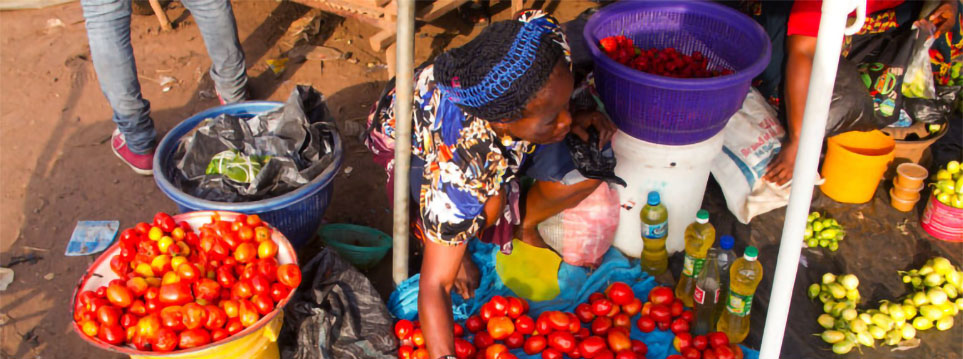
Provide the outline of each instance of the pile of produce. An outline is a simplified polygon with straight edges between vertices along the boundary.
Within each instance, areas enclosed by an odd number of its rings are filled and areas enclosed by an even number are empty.
[[[639,71],[662,76],[680,78],[706,78],[730,75],[734,72],[729,69],[708,69],[708,60],[701,52],[695,51],[688,55],[679,52],[674,48],[656,49],[652,48],[644,50],[636,47],[631,39],[624,36],[611,36],[601,39],[599,44],[604,53],[610,58],[621,64]]]
[[[828,217],[828,216],[817,211],[813,211],[809,216],[803,239],[807,247],[811,248],[822,247],[834,252],[838,250],[839,242],[845,238],[846,233],[842,226],[834,219]]]
[[[672,344],[679,353],[668,357],[674,359],[738,359],[742,357],[741,349],[736,345],[731,345],[725,334],[718,332],[693,337],[689,331],[693,319],[693,312],[684,309],[681,301],[675,297],[671,288],[659,286],[651,290],[646,303],[637,298],[629,285],[622,282],[614,282],[602,293],[592,293],[587,302],[577,305],[573,313],[558,311],[545,311],[536,318],[528,316],[528,303],[520,298],[496,296],[482,306],[478,314],[471,316],[462,323],[455,323],[453,329],[456,358],[511,359],[517,357],[509,350],[520,349],[528,355],[539,355],[544,359],[578,358],[599,359],[644,359],[649,348],[642,341],[630,339],[632,317],[640,315],[635,324],[645,333],[657,330],[671,330],[676,336]],[[395,325],[395,333],[401,344],[398,354],[399,359],[420,359],[429,358],[422,329],[417,321],[399,320]]]
[[[946,205],[963,210],[963,172],[958,161],[949,161],[945,168],[939,170],[934,176],[934,183],[930,184],[934,195],[938,201]]]
[[[963,298],[957,298],[963,289],[963,273],[945,258],[936,256],[919,269],[901,273],[903,282],[911,285],[912,291],[900,302],[880,301],[878,308],[862,311],[857,309],[860,297],[858,290],[859,280],[854,274],[848,274],[837,276],[831,273],[824,274],[821,283],[813,283],[807,291],[811,299],[819,298],[823,305],[824,314],[820,315],[816,321],[826,330],[820,335],[824,341],[833,345],[833,353],[846,354],[859,345],[874,347],[877,339],[888,345],[898,345],[915,338],[918,331],[924,331],[935,327],[943,332],[953,326],[954,317],[963,307]]]
[[[257,215],[239,216],[233,221],[222,220],[217,216],[196,231],[186,222],[175,223],[175,219],[165,213],[157,213],[151,224],[142,222],[120,233],[120,253],[110,258],[110,269],[120,277],[97,289],[79,292],[74,301],[74,320],[85,335],[115,346],[131,344],[138,350],[162,352],[199,347],[222,340],[256,324],[263,316],[268,314],[298,286],[301,280],[301,270],[294,264],[279,265],[277,255],[280,246],[272,240],[272,228],[263,223]]]

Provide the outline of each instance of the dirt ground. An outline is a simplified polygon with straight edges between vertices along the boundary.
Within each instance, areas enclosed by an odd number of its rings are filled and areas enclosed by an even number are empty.
[[[119,220],[124,228],[152,217],[156,211],[176,211],[175,205],[158,190],[152,178],[136,175],[111,154],[108,141],[114,125],[110,120],[111,111],[101,92],[91,63],[80,3],[76,2],[44,9],[0,12],[0,179],[0,264],[5,266],[16,256],[33,254],[43,259],[13,266],[15,280],[0,297],[0,358],[123,358],[85,344],[71,329],[70,297],[81,273],[96,257],[66,257],[62,254],[77,220]],[[384,174],[356,138],[369,109],[388,78],[384,55],[371,50],[366,39],[378,30],[357,20],[324,14],[309,7],[286,1],[235,1],[234,10],[247,63],[253,98],[283,102],[296,84],[309,84],[323,92],[342,130],[346,145],[345,169],[352,168],[350,175],[343,171],[335,181],[335,193],[324,219],[330,223],[352,223],[374,227],[390,233],[390,205],[384,193]],[[144,97],[151,102],[155,123],[161,135],[188,116],[218,104],[207,72],[210,65],[199,31],[186,10],[176,1],[166,11],[175,24],[173,32],[161,32],[154,16],[132,16],[131,35]],[[416,37],[416,64],[452,46],[461,45],[480,30],[452,13],[420,29]],[[351,55],[350,59],[289,63],[282,73],[275,75],[265,63],[291,48],[299,37],[301,42],[334,48]],[[562,21],[572,19],[593,2],[538,2],[533,5],[553,12]],[[367,273],[385,297],[391,291],[390,258]],[[508,1],[494,4],[495,20],[509,18]],[[166,93],[161,86],[162,76],[175,77],[176,83]]]

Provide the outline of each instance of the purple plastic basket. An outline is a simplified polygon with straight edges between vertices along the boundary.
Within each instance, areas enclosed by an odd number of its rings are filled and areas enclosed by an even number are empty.
[[[639,1],[624,1],[604,8],[592,16],[585,26],[583,35],[595,61],[595,84],[608,113],[621,131],[639,139],[659,144],[678,145],[697,143],[712,137],[724,128],[728,120],[741,106],[750,88],[752,79],[764,70],[769,61],[771,48],[770,40],[762,28],[750,18],[728,7],[708,2],[683,1],[665,2]],[[598,47],[599,39],[615,35],[624,35],[632,39],[636,46],[644,49],[673,47],[685,55],[700,50],[708,60],[710,69],[728,68],[735,72],[731,75],[711,78],[685,79],[664,77],[635,70],[616,62],[603,53]]]

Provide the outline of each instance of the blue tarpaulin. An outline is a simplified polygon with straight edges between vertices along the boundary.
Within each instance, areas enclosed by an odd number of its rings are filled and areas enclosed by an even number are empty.
[[[629,284],[633,289],[636,296],[643,299],[648,297],[648,292],[658,284],[652,277],[642,271],[637,260],[630,260],[615,249],[610,249],[603,258],[602,264],[595,270],[561,263],[558,274],[560,294],[550,301],[530,302],[530,316],[536,318],[541,312],[554,310],[572,312],[579,303],[586,302],[591,293],[604,291],[611,283],[621,281]],[[513,292],[502,283],[495,270],[495,262],[496,246],[473,240],[469,245],[469,251],[481,274],[480,283],[473,299],[465,300],[458,294],[452,294],[453,313],[455,321],[462,322],[472,314],[477,313],[482,305],[496,295],[515,296]],[[416,274],[398,286],[389,298],[388,305],[389,311],[398,319],[417,320],[418,275]],[[631,338],[643,341],[648,347],[647,359],[662,359],[672,354],[679,354],[671,346],[674,336],[671,332],[658,330],[648,333],[641,332],[634,324],[640,315],[636,315],[632,320],[633,325]],[[512,351],[519,359],[540,359],[539,355],[526,355],[520,348]],[[758,359],[758,352],[743,346],[744,359]]]

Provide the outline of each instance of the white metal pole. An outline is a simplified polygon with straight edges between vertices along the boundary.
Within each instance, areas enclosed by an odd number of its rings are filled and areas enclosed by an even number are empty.
[[[396,47],[396,70],[395,114],[396,124],[394,171],[394,183],[392,272],[393,280],[396,285],[408,278],[409,204],[409,180],[411,144],[413,78],[414,18],[414,0],[398,0]]]
[[[782,234],[764,331],[760,349],[760,359],[778,359],[781,350],[802,244],[802,240],[813,192],[821,150],[844,31],[848,34],[856,33],[862,25],[865,14],[865,0],[835,0],[823,2],[816,48],[805,107],[798,151],[794,169],[793,182]],[[857,22],[846,29],[847,16],[856,7]]]

